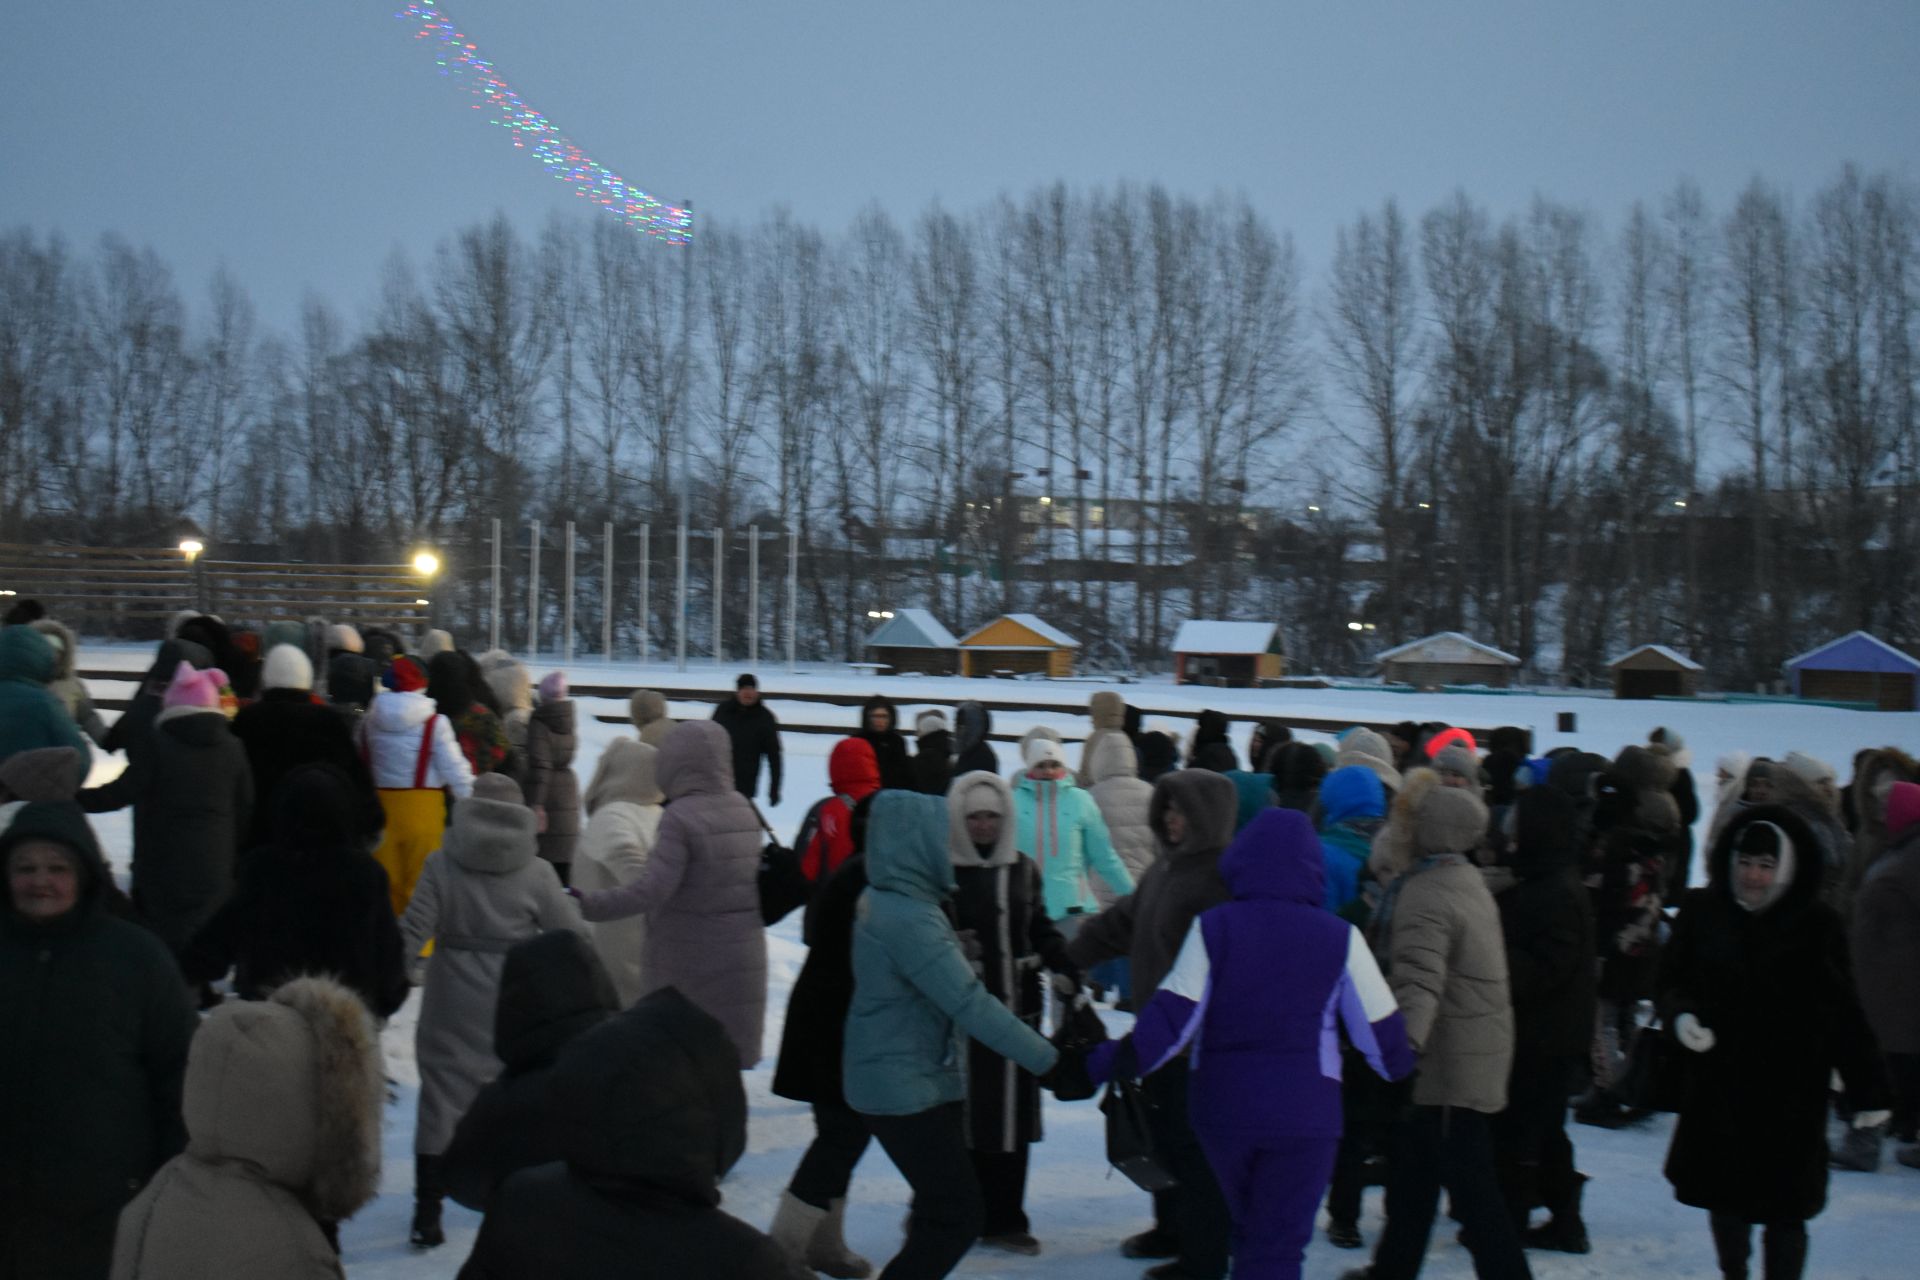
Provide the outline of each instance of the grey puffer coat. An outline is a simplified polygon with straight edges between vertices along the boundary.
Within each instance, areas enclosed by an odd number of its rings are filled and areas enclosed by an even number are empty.
[[[1158,845],[1149,817],[1155,786],[1138,778],[1137,752],[1123,733],[1111,732],[1090,741],[1085,769],[1092,781],[1089,790],[1105,822],[1113,846],[1137,885],[1158,856]],[[1096,877],[1091,885],[1103,911],[1118,898],[1104,882]]]
[[[481,1088],[502,1070],[493,1046],[493,1020],[504,957],[513,944],[559,927],[587,934],[577,906],[565,893],[553,869],[535,855],[534,815],[525,805],[487,795],[493,785],[484,777],[474,795],[456,804],[443,848],[429,856],[401,924],[406,956],[416,958],[431,938],[436,950],[428,967],[416,1034],[416,1052],[422,1081],[414,1150],[433,1156],[445,1151],[457,1123]]]
[[[1090,789],[1099,779],[1095,767],[1095,760],[1103,744],[1114,739],[1131,744],[1125,732],[1126,706],[1122,695],[1111,690],[1102,690],[1092,695],[1089,708],[1092,730],[1083,746],[1080,766],[1075,775],[1077,783],[1084,789]]]
[[[528,806],[545,810],[546,826],[537,839],[539,856],[558,865],[572,863],[581,828],[581,792],[572,764],[576,752],[575,703],[570,699],[559,699],[542,703],[533,710],[527,728],[528,776],[525,791]]]
[[[734,790],[731,741],[725,729],[713,721],[689,721],[677,725],[658,750],[655,773],[668,803],[644,870],[634,882],[582,898],[585,917],[596,923],[643,913],[648,917],[642,960],[642,984],[647,994],[672,985],[725,1026],[739,1051],[742,1068],[750,1068],[760,1060],[767,989],[767,946],[759,905],[758,869],[765,837],[752,804]]]

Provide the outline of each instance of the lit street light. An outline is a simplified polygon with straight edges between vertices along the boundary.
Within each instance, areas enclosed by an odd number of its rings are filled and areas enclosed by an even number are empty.
[[[178,548],[187,558],[190,564],[205,550],[203,542],[197,539],[190,538],[179,541]]]
[[[441,565],[439,557],[430,551],[421,550],[413,556],[411,565],[415,572],[424,577],[431,578],[439,572]]]

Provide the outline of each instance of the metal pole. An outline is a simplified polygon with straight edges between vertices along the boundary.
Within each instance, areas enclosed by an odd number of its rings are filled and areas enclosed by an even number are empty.
[[[797,531],[791,531],[789,537],[789,562],[787,587],[788,605],[788,660],[790,672],[797,673],[797,598],[799,547]]]
[[[614,603],[617,598],[613,585],[615,580],[615,557],[613,524],[609,521],[603,524],[603,575],[601,596],[603,661],[611,663],[613,659],[613,617]]]
[[[688,531],[683,505],[682,518],[678,527],[676,602],[676,670],[686,671],[686,608]]]
[[[639,662],[644,665],[650,660],[650,523],[642,526],[639,536]]]
[[[724,608],[725,546],[724,530],[717,527],[713,531],[713,579],[712,583],[713,639],[712,649],[715,665],[724,665],[724,633],[723,628]]]
[[[500,648],[502,565],[502,528],[500,519],[496,517],[491,520],[491,603],[489,627],[490,649],[496,650]]]
[[[564,523],[565,548],[563,561],[564,587],[564,604],[563,615],[565,632],[562,646],[563,662],[571,666],[574,656],[575,632],[575,563],[576,547],[575,524],[572,520]]]
[[[759,660],[759,538],[757,525],[748,525],[748,567],[749,583],[748,606],[748,664],[750,669],[757,668]]]
[[[539,594],[541,525],[537,520],[530,523],[528,618],[527,646],[529,659],[536,657],[539,651]]]

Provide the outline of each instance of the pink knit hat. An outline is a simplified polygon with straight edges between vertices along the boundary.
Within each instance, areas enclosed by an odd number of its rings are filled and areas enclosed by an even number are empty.
[[[228,684],[228,677],[216,668],[202,671],[183,661],[178,666],[163,698],[163,708],[185,707],[217,709],[221,706],[221,689]]]
[[[563,671],[552,671],[540,681],[537,687],[540,701],[544,703],[568,699],[568,679]]]
[[[1920,785],[1908,782],[1897,782],[1890,788],[1885,809],[1885,826],[1890,837],[1896,837],[1909,827],[1920,821]]]

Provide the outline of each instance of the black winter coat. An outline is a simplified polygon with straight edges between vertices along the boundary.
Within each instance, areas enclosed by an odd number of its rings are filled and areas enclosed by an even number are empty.
[[[856,735],[872,745],[880,769],[882,789],[919,790],[918,775],[909,753],[905,737],[899,730],[898,709],[890,699],[876,694],[862,705],[860,730]],[[869,729],[869,716],[875,709],[889,712],[890,727],[882,732]]]
[[[326,764],[338,767],[354,787],[350,801],[359,815],[357,829],[368,848],[378,840],[386,821],[369,768],[356,749],[348,720],[332,708],[316,702],[307,690],[270,689],[257,701],[241,709],[232,722],[232,733],[241,743],[252,772],[254,795],[253,816],[243,837],[242,850],[250,850],[271,841],[274,791],[293,770],[305,764]]]
[[[235,990],[244,999],[262,999],[286,980],[306,974],[329,974],[357,993],[377,1019],[393,1016],[410,991],[399,926],[392,913],[388,875],[363,844],[355,809],[357,789],[344,772],[330,766],[306,766],[288,775],[275,798],[273,840],[251,854],[234,894],[201,929],[181,959],[189,982],[212,982],[233,968]]]
[[[1012,864],[955,867],[957,886],[950,911],[956,930],[971,930],[981,946],[979,969],[987,991],[1038,1033],[1046,1001],[1042,969],[1079,978],[1080,970],[1068,956],[1066,941],[1047,914],[1038,867],[1030,857],[1017,854]],[[970,1037],[965,1113],[969,1148],[985,1152],[1008,1152],[1043,1138],[1039,1078]]]
[[[619,1012],[619,996],[591,943],[569,930],[555,930],[515,945],[505,958],[495,1019],[494,1048],[505,1067],[500,1076],[483,1088],[460,1121],[442,1161],[447,1190],[457,1202],[484,1213],[497,1189],[512,1173],[563,1159],[556,1129],[549,1114],[547,1087],[551,1069],[569,1042]]]
[[[1582,1057],[1591,1042],[1595,1015],[1594,920],[1590,897],[1579,879],[1577,849],[1573,842],[1574,806],[1570,799],[1546,787],[1519,792],[1515,802],[1515,842],[1509,862],[1518,880],[1496,898],[1507,948],[1510,996],[1514,1015],[1515,1073],[1525,1070],[1545,1059]]]
[[[565,1161],[522,1170],[509,1177],[495,1194],[460,1280],[521,1280],[551,1276],[578,1280],[700,1277],[704,1280],[811,1280],[812,1274],[753,1227],[718,1210],[718,1182],[745,1150],[747,1109],[737,1049],[721,1025],[672,988],[664,988],[573,1040],[551,1071],[549,1093],[554,1136]]]
[[[1000,770],[998,759],[989,739],[991,731],[991,714],[981,703],[963,700],[955,709],[954,747],[956,754],[949,777],[956,778],[970,772],[981,771],[998,774]]]
[[[772,1093],[792,1100],[844,1106],[842,1078],[844,1028],[853,995],[852,930],[856,906],[867,885],[863,854],[857,851],[846,859],[807,904],[802,933],[809,952],[790,994]]]
[[[950,731],[938,730],[917,738],[913,765],[916,789],[925,794],[946,795],[954,775],[953,737]]]
[[[1828,1179],[1826,1127],[1830,1075],[1838,1068],[1851,1103],[1860,1110],[1885,1107],[1886,1092],[1874,1040],[1855,995],[1844,932],[1836,913],[1818,899],[1823,872],[1812,829],[1796,814],[1780,806],[1758,806],[1731,821],[1709,853],[1711,883],[1685,895],[1661,964],[1659,1009],[1668,1028],[1681,1013],[1692,1013],[1716,1038],[1705,1054],[1683,1053],[1684,1095],[1665,1170],[1678,1201],[1753,1223],[1808,1220],[1824,1208]],[[1730,851],[1749,824],[1775,822],[1796,845],[1795,875],[1782,898],[1758,913],[1744,910],[1731,895]]]
[[[51,923],[31,923],[0,901],[0,1276],[10,1280],[100,1280],[109,1272],[117,1216],[158,1168],[185,1147],[181,1097],[188,1047],[198,1022],[179,972],[165,947],[146,930],[111,916],[105,908],[108,872],[83,817],[75,805],[44,803],[25,806],[0,840],[0,866],[16,844],[30,838],[50,838],[73,850],[83,865],[80,903]]]
[[[768,763],[770,800],[776,800],[781,790],[783,767],[777,718],[762,701],[748,708],[737,697],[717,705],[712,718],[726,730],[731,741],[735,790],[752,800],[757,790],[760,762],[763,755]]]
[[[89,813],[135,806],[131,896],[144,922],[179,956],[234,889],[240,841],[251,820],[254,797],[250,765],[225,716],[216,710],[196,710],[176,716],[163,714],[156,722],[148,748],[132,756],[128,770],[108,784],[79,793],[79,803]]]
[[[163,696],[175,674],[178,664],[184,660],[200,671],[213,666],[212,657],[202,645],[176,638],[165,641],[159,647],[155,661],[143,678],[139,689],[127,709],[109,728],[104,746],[108,752],[125,752],[130,766],[150,742],[155,721],[162,707]]]

